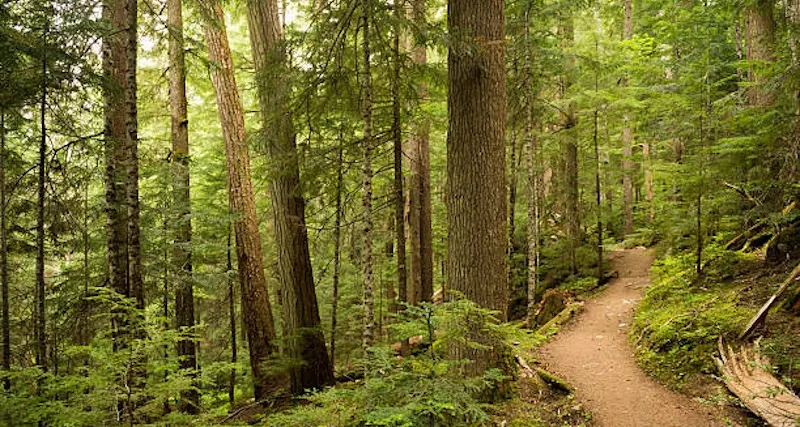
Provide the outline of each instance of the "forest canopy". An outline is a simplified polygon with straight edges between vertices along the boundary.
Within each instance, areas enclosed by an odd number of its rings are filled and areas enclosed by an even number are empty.
[[[680,388],[698,377],[710,382],[718,339],[739,340],[741,332],[800,257],[800,0],[312,0],[16,0],[0,4],[0,312],[0,424],[12,426],[187,425],[262,423],[269,425],[494,425],[507,402],[518,400],[524,378],[541,377],[550,389],[573,392],[561,379],[525,362],[588,298],[624,271],[609,259],[618,248],[653,247],[658,259],[629,335],[642,368],[661,381]],[[800,388],[797,327],[800,295],[793,272],[758,322],[777,375],[791,394]],[[565,415],[549,401],[534,406],[541,424],[588,422],[580,410]]]

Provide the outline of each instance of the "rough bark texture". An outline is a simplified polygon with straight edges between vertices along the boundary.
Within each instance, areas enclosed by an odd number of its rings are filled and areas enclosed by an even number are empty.
[[[249,149],[247,144],[242,106],[237,89],[222,8],[217,0],[202,0],[198,3],[205,18],[205,34],[210,60],[213,64],[211,68],[212,82],[215,90],[226,150],[229,202],[231,211],[234,216],[234,231],[241,293],[242,315],[244,321],[250,353],[250,358],[256,400],[262,400],[288,386],[286,376],[269,370],[269,362],[276,350],[276,334],[264,270],[262,249],[249,163]]]
[[[278,252],[278,264],[282,286],[283,330],[289,355],[297,364],[291,371],[291,386],[293,393],[300,394],[309,389],[318,389],[333,382],[333,373],[322,332],[308,243],[307,228],[305,222],[305,201],[302,195],[295,134],[289,103],[289,87],[286,77],[287,69],[277,0],[248,0],[247,9],[250,37],[256,71],[263,129],[262,137],[272,165],[270,188],[273,209],[274,229]]]
[[[374,330],[375,326],[374,309],[374,301],[373,248],[372,177],[373,173],[372,168],[373,137],[372,136],[373,118],[370,46],[370,25],[372,4],[371,0],[361,0],[362,12],[363,60],[362,92],[363,96],[363,175],[363,196],[362,200],[364,243],[362,258],[362,264],[364,280],[363,292],[364,296],[364,313],[363,346],[366,348],[374,344]]]
[[[228,284],[228,302],[229,320],[231,347],[231,363],[235,365],[231,369],[229,376],[228,392],[229,404],[233,407],[235,400],[236,372],[235,364],[238,362],[238,351],[236,323],[235,290],[234,282],[231,276],[233,270],[231,249],[232,231],[229,224],[227,237],[226,266],[226,272]]]
[[[775,56],[774,52],[775,34],[774,36],[775,22],[773,16],[773,0],[756,0],[745,9],[745,32],[747,60],[752,63],[748,71],[748,80],[753,86],[747,91],[748,103],[753,106],[768,106],[775,102],[775,93],[762,85],[767,82],[767,70]]]
[[[726,349],[720,337],[718,348],[720,357],[714,359],[728,389],[738,397],[746,407],[773,427],[794,427],[800,419],[800,399],[765,368],[770,366],[770,361],[761,355],[758,341],[751,347],[744,347],[737,353],[729,345]]]
[[[631,112],[626,112],[623,119],[624,123],[622,132],[623,154],[623,197],[624,219],[624,232],[626,235],[634,232],[633,207],[633,163],[632,159],[633,131],[630,124],[631,120]],[[633,36],[632,13],[632,0],[625,0],[624,7],[624,31],[623,36],[625,40],[630,40]],[[628,77],[624,76],[622,82],[623,87],[628,85]]]
[[[182,0],[167,0],[167,7],[169,35],[169,66],[172,150],[173,162],[173,207],[176,220],[172,260],[176,280],[175,303],[177,329],[190,329],[194,327],[194,303],[193,292],[191,236],[192,232],[191,219],[188,125],[185,77],[185,64],[182,7]],[[191,338],[178,341],[177,350],[180,368],[193,377],[197,366],[196,359],[195,342]],[[199,393],[193,388],[182,393],[181,409],[189,413],[196,413],[199,409]]]
[[[800,172],[800,83],[794,81],[795,121],[793,134],[789,137],[784,170],[784,174],[790,182],[795,182]],[[792,57],[791,65],[794,73],[796,74],[800,68],[800,0],[786,0],[786,15],[788,19],[789,31],[789,44],[791,49]]]
[[[410,172],[407,179],[408,192],[407,209],[408,230],[410,253],[410,262],[408,286],[408,302],[414,304],[424,301],[431,301],[433,293],[433,270],[432,247],[430,168],[429,125],[424,117],[412,117],[411,130],[406,145],[406,151]],[[425,0],[411,0],[410,5],[410,18],[419,29],[427,25]],[[424,44],[414,43],[410,48],[412,61],[418,66],[425,66],[427,62],[427,51]],[[424,103],[428,95],[426,83],[419,83],[417,90],[417,96],[420,103]]]
[[[127,129],[127,104],[128,90],[127,69],[129,65],[127,45],[129,41],[124,29],[128,26],[127,13],[128,13],[126,0],[109,0],[104,3],[103,19],[110,24],[109,33],[103,38],[103,64],[104,76],[107,82],[104,98],[106,177],[106,204],[108,237],[109,283],[111,289],[121,297],[130,297],[128,277],[128,216],[126,192],[127,188],[127,138],[129,137]],[[117,350],[124,345],[122,337],[126,322],[125,313],[115,313],[112,319],[114,331],[114,346]]]
[[[504,30],[505,13],[503,0],[488,0],[479,2],[467,0],[448,0],[448,26],[455,39],[448,52],[448,97],[449,129],[447,141],[447,200],[448,214],[447,288],[461,292],[467,298],[484,307],[499,311],[501,321],[507,318],[506,254],[505,143],[506,104],[506,88]],[[462,348],[458,355],[476,361],[467,369],[473,373],[480,373],[495,362],[498,355],[489,350],[484,351]]]
[[[4,371],[10,370],[11,349],[10,342],[9,295],[9,283],[8,268],[6,208],[6,185],[5,170],[6,164],[5,139],[6,135],[5,128],[5,111],[0,108],[0,288],[2,295],[2,367]],[[6,379],[2,384],[7,391],[10,387],[10,382]]]

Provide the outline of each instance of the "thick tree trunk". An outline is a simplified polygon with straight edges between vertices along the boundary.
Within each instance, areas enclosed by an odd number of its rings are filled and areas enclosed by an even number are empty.
[[[282,285],[283,331],[286,341],[287,354],[295,361],[301,363],[291,369],[291,388],[293,393],[302,394],[308,389],[318,389],[333,382],[333,374],[322,331],[310,257],[305,219],[305,201],[302,195],[294,126],[289,104],[290,89],[286,75],[287,69],[277,0],[249,0],[247,4],[247,13],[256,74],[263,129],[261,137],[269,154],[272,167],[270,189],[273,209],[274,227],[278,252],[278,264]]]
[[[130,296],[128,264],[128,233],[127,172],[128,120],[127,97],[129,96],[127,75],[128,61],[128,35],[125,31],[128,25],[126,0],[108,0],[103,6],[103,19],[110,24],[109,33],[103,38],[103,66],[105,79],[109,82],[104,94],[106,177],[106,203],[108,238],[109,280],[110,288],[122,299]],[[114,348],[118,350],[126,346],[127,313],[117,310],[112,317]]]
[[[363,199],[362,197],[364,244],[362,261],[364,280],[364,316],[363,345],[365,349],[374,344],[374,330],[375,326],[374,311],[374,291],[375,287],[373,271],[373,235],[372,200],[372,158],[373,146],[372,127],[373,127],[370,37],[370,31],[372,0],[361,0],[362,14],[363,54],[363,74],[362,78],[363,108],[363,150],[364,154],[363,171]]]
[[[186,91],[183,25],[181,0],[167,0],[169,39],[169,66],[172,146],[173,164],[173,192],[174,214],[177,219],[172,259],[176,279],[175,306],[178,330],[194,328],[194,309],[192,263],[191,216],[188,125]],[[193,377],[196,369],[196,353],[194,340],[189,337],[178,341],[177,350],[180,368]],[[182,393],[181,409],[189,413],[197,413],[199,409],[199,393],[193,388]]]
[[[34,316],[36,348],[36,363],[43,371],[47,371],[47,345],[46,332],[45,295],[44,256],[44,238],[45,228],[44,224],[45,208],[46,149],[47,137],[46,119],[47,99],[47,60],[45,52],[42,58],[41,69],[42,75],[40,109],[40,123],[41,129],[38,164],[37,209],[36,232],[37,239],[36,266],[36,307]],[[44,53],[47,49],[46,43],[47,32],[46,26],[43,38]]]
[[[467,0],[448,0],[448,28],[457,38],[448,51],[448,95],[449,131],[447,141],[447,200],[448,214],[447,288],[461,292],[465,297],[484,307],[499,311],[499,318],[504,321],[507,316],[506,255],[505,143],[506,101],[505,49],[504,33],[505,13],[503,0],[487,0],[479,2]],[[470,373],[480,373],[496,362],[499,355],[491,351],[461,348],[456,356],[470,358],[476,362],[467,368]],[[469,337],[478,340],[483,337]]]
[[[5,110],[0,108],[0,284],[2,295],[2,368],[5,372],[10,370],[11,349],[10,340],[9,295],[8,258],[7,245],[6,200],[6,180],[5,176],[6,158],[6,151]],[[4,390],[10,390],[10,383],[7,379],[3,381]]]
[[[624,230],[625,236],[634,232],[633,207],[633,172],[632,149],[634,137],[631,125],[631,113],[626,110],[623,120],[624,121],[622,133],[623,153],[623,188]],[[630,40],[633,36],[632,13],[632,0],[625,0],[624,7],[624,31],[623,36],[625,40]],[[627,87],[628,83],[628,76],[624,76],[622,81],[623,87]]]
[[[773,16],[773,0],[757,0],[745,9],[745,27],[746,53],[747,59],[751,64],[748,70],[748,81],[755,86],[748,89],[748,103],[753,106],[767,106],[775,103],[775,94],[763,86],[768,78],[767,69],[775,58],[774,49],[775,37],[774,33],[775,23]]]
[[[217,0],[202,0],[198,3],[206,19],[205,34],[210,60],[214,64],[211,68],[212,82],[215,90],[226,149],[229,202],[231,211],[235,218],[234,225],[243,317],[249,346],[255,396],[258,402],[287,387],[287,378],[282,374],[271,372],[269,363],[276,350],[276,334],[264,270],[262,249],[249,163],[249,149],[247,143],[242,106],[237,89],[222,7]]]

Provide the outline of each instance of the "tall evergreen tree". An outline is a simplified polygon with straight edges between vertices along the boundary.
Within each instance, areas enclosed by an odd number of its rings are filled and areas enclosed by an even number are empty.
[[[505,4],[500,0],[477,2],[465,0],[448,0],[448,27],[453,39],[448,55],[448,102],[449,130],[447,140],[447,216],[448,222],[447,287],[463,293],[466,297],[482,306],[499,311],[501,319],[505,319],[507,310],[506,264],[505,135],[506,112],[505,35]],[[468,368],[474,372],[481,372],[491,365],[497,356],[490,351],[463,348],[459,351],[476,362]]]

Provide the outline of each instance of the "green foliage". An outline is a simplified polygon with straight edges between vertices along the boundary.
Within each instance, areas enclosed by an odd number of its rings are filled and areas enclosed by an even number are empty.
[[[716,352],[718,338],[735,338],[753,314],[753,310],[740,305],[740,284],[730,281],[731,275],[752,267],[754,260],[751,256],[712,248],[708,252],[712,259],[706,267],[704,276],[700,280],[696,277],[693,253],[665,257],[657,262],[651,273],[653,282],[637,310],[630,332],[630,338],[636,347],[637,357],[645,369],[661,381],[671,386],[680,388],[696,380],[699,373],[709,374],[715,372],[711,356]]]
[[[267,418],[267,426],[393,426],[469,426],[478,425],[488,420],[487,405],[483,400],[498,390],[509,378],[501,369],[493,368],[476,377],[463,376],[462,370],[471,361],[451,358],[455,347],[486,348],[487,343],[508,348],[514,328],[499,323],[491,312],[465,299],[458,299],[437,306],[427,303],[406,307],[392,326],[394,335],[401,338],[422,335],[424,341],[407,357],[399,357],[389,347],[375,347],[370,349],[364,366],[365,378],[354,383],[346,384],[305,397],[305,403],[294,409]],[[476,330],[481,330],[481,343],[467,339]]]

